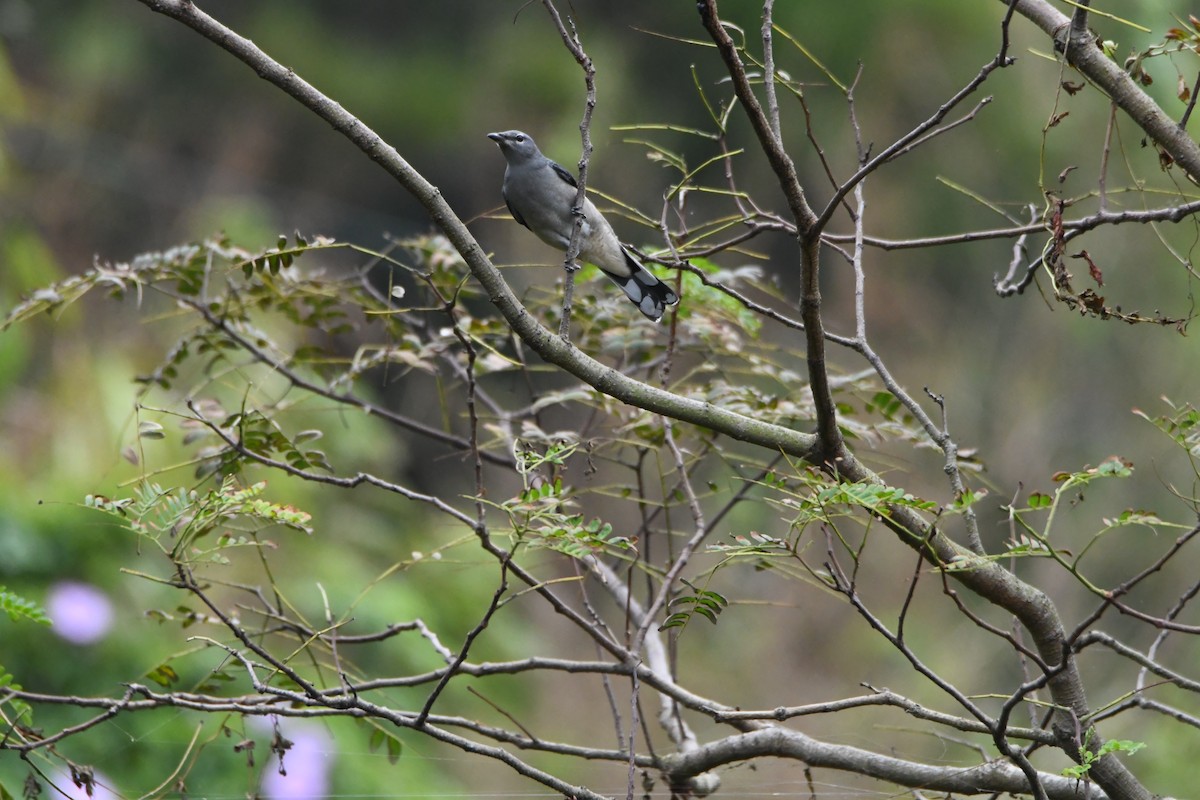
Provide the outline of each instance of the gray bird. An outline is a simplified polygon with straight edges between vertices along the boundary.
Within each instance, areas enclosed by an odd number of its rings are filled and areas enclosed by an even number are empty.
[[[544,242],[564,252],[568,249],[575,222],[573,209],[578,183],[571,173],[542,154],[531,137],[521,131],[512,130],[487,134],[498,145],[507,162],[501,191],[512,217],[530,230]],[[675,292],[646,269],[626,246],[621,243],[608,222],[586,197],[582,207],[583,218],[579,258],[596,266],[618,285],[645,316],[656,322],[661,318],[667,306],[675,305],[679,299]]]

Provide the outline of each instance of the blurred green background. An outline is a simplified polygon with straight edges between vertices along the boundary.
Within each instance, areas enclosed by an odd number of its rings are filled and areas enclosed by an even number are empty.
[[[386,236],[425,232],[431,225],[412,198],[341,137],[211,43],[132,0],[0,0],[0,303],[5,309],[36,288],[90,266],[225,231],[248,246],[294,230],[380,247]],[[1136,506],[1180,514],[1167,485],[1184,472],[1168,442],[1130,411],[1165,412],[1161,398],[1196,401],[1198,345],[1170,329],[1097,322],[1048,305],[1035,290],[1009,300],[996,297],[991,283],[1009,264],[1010,241],[867,254],[868,331],[897,378],[914,393],[926,386],[946,397],[953,433],[987,465],[984,534],[993,547],[1009,534],[997,507],[1019,491],[1051,488],[1050,475],[1120,454],[1136,463],[1139,477],[1104,489],[1071,524],[1084,542],[1103,516]],[[154,587],[119,574],[135,558],[132,538],[75,505],[89,492],[115,493],[140,470],[120,458],[135,433],[133,377],[157,365],[169,320],[142,325],[145,312],[127,302],[88,302],[0,335],[0,584],[45,604],[56,581],[73,580],[104,588],[118,628],[93,644],[71,644],[46,630],[0,622],[0,663],[31,689],[101,694],[158,664],[174,635],[140,614],[160,601]],[[455,2],[216,0],[201,5],[359,116],[437,186],[500,261],[547,264],[549,252],[511,222],[481,218],[499,207],[503,160],[484,133],[516,127],[535,135],[546,154],[569,166],[577,162],[584,81],[539,4],[490,0]],[[1061,190],[1077,196],[1094,188],[1109,107],[1094,89],[1067,97],[1043,35],[1018,19],[1013,30],[1015,66],[994,76],[982,90],[995,98],[974,121],[879,173],[867,183],[867,233],[894,239],[1003,226],[1003,218],[950,185],[960,185],[1021,217],[1066,166],[1078,166]],[[691,3],[574,1],[572,13],[598,72],[591,185],[656,215],[671,176],[646,157],[645,137],[702,161],[709,153],[691,136],[619,132],[613,127],[642,123],[708,127],[694,81],[715,99],[730,92],[712,51],[679,40],[704,38]],[[1003,5],[930,0],[902,3],[778,3],[776,19],[845,82],[863,65],[856,103],[865,138],[877,150],[921,121],[992,57]],[[289,542],[281,578],[305,609],[319,616],[321,601],[302,565],[321,564],[320,583],[342,605],[385,565],[442,541],[420,511],[362,491],[353,505],[288,486],[323,535]],[[406,754],[394,768],[339,722],[335,749],[319,724],[310,726],[338,793],[407,796],[526,785],[504,771],[406,737]],[[1194,281],[1162,243],[1189,259],[1200,231],[1190,219],[1178,225],[1113,229],[1081,240],[1103,267],[1110,304],[1178,318],[1194,313]],[[95,761],[129,797],[149,790],[184,752],[194,720],[159,715],[119,719],[110,736],[72,742],[72,758]],[[786,655],[744,689],[747,705],[815,701],[855,693],[816,654],[833,634],[820,598]],[[839,177],[854,170],[854,144],[844,102],[811,65],[779,40],[780,67],[806,83],[815,134]],[[1164,175],[1137,130],[1122,119],[1110,169],[1109,190],[1143,183],[1148,192],[1113,195],[1113,206],[1163,205],[1193,188],[1177,172]],[[413,482],[441,480],[367,419],[347,423],[330,450]],[[256,788],[267,756],[260,742],[257,769],[232,752],[210,720],[197,735],[217,741],[188,786],[195,794],[239,796]],[[470,628],[495,570],[479,558],[462,563],[429,624],[460,635]],[[446,575],[416,565],[411,580],[390,582],[355,614],[366,629],[411,616]],[[1096,25],[1125,54],[1153,44],[1187,7],[1166,1],[1137,3],[1135,19],[1153,33],[1098,19]],[[899,450],[876,457],[886,476],[918,493],[944,497],[937,454]],[[814,203],[830,194],[796,102],[783,98],[785,131]],[[823,277],[831,330],[850,332],[853,275],[831,255]],[[1155,96],[1177,116],[1176,75],[1195,76],[1195,57],[1151,62]],[[740,181],[765,206],[785,208],[761,157],[738,161]],[[1183,780],[1171,765],[1197,743],[1181,738],[1178,753],[1161,744],[1137,756],[1146,779]],[[797,256],[781,235],[756,244],[770,257],[766,270],[794,289]],[[498,636],[511,650],[481,655],[509,658],[540,647],[537,626],[526,618]],[[773,625],[740,611],[749,652],[771,653]],[[846,663],[884,658],[880,643],[839,636]],[[723,2],[723,13],[754,35],[759,3]],[[432,667],[432,652],[410,643],[389,655]],[[0,782],[13,791],[25,772],[13,759],[0,763]],[[626,220],[616,224],[625,238],[652,243],[655,235]],[[1117,562],[1143,547],[1136,537],[1110,544]],[[713,689],[747,680],[713,665]],[[831,730],[829,736],[871,747],[872,736]],[[835,349],[832,358],[847,372],[865,366]],[[748,143],[747,125],[735,109],[732,135]],[[799,673],[803,689],[778,696],[768,688],[794,684]],[[1043,137],[1047,119],[1063,110],[1071,114]],[[1063,595],[1067,615],[1092,606]],[[803,781],[799,768],[783,769],[782,783]],[[546,274],[514,269],[518,285]]]

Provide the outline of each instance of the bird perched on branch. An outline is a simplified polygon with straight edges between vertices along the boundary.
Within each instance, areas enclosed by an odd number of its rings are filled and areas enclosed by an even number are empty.
[[[569,247],[576,216],[575,201],[578,185],[574,176],[561,166],[543,155],[531,137],[521,131],[512,130],[487,134],[499,147],[507,162],[502,191],[507,207],[515,220],[529,229],[544,242],[565,252]],[[645,316],[657,322],[668,306],[675,305],[679,299],[675,292],[646,269],[629,249],[619,241],[611,226],[589,199],[584,198],[582,209],[583,220],[581,232],[579,258],[596,266],[618,285]]]

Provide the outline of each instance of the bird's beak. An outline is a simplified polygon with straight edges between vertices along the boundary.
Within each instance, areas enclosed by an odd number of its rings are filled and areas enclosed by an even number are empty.
[[[502,134],[497,132],[487,133],[487,137],[497,143],[500,143],[504,138]]]

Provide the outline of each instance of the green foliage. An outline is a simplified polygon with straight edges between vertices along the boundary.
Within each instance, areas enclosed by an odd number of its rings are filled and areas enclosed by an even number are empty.
[[[956,513],[978,497],[971,492],[951,506],[940,508],[937,503],[920,498],[902,489],[869,482],[836,482],[817,470],[805,466],[789,476],[774,470],[767,471],[758,483],[767,490],[765,500],[785,514],[788,521],[789,536],[781,537],[755,530],[746,535],[734,533],[730,542],[720,542],[708,545],[708,551],[723,556],[725,561],[749,559],[759,569],[780,566],[781,562],[798,560],[804,569],[799,573],[785,572],[793,577],[804,579],[816,577],[824,585],[827,575],[803,562],[801,540],[806,531],[815,526],[820,530],[833,532],[854,559],[856,549],[841,526],[842,521],[862,521],[869,526],[872,519],[889,517],[896,508]]]
[[[827,508],[838,505],[861,508],[872,512],[886,515],[888,506],[908,507],[920,510],[936,510],[936,503],[920,499],[896,487],[889,487],[868,483],[841,483],[822,490],[813,499],[814,507]]]
[[[50,620],[43,609],[36,603],[20,596],[8,590],[0,584],[0,610],[4,611],[12,622],[29,621],[46,625],[50,624]]]
[[[1076,472],[1058,472],[1051,478],[1061,484],[1060,490],[1074,489],[1084,487],[1096,480],[1115,477],[1120,478],[1126,478],[1132,475],[1133,467],[1132,463],[1116,455],[1105,460],[1095,467],[1088,467]]]
[[[1111,753],[1125,753],[1131,755],[1136,753],[1146,747],[1145,743],[1126,740],[1108,740],[1103,743],[1098,751],[1094,752],[1083,747],[1080,752],[1081,763],[1064,769],[1061,774],[1067,777],[1081,780],[1085,779],[1095,763],[1105,756]]]
[[[1124,479],[1133,476],[1133,464],[1120,456],[1112,456],[1094,467],[1088,466],[1076,471],[1055,473],[1051,479],[1058,484],[1053,494],[1036,491],[1030,493],[1025,507],[1007,506],[1006,510],[1017,529],[1007,542],[1004,551],[988,558],[1027,557],[1050,558],[1057,562],[1091,592],[1100,597],[1109,596],[1105,589],[1084,574],[1082,562],[1104,536],[1115,531],[1141,526],[1155,533],[1163,529],[1190,530],[1192,525],[1171,522],[1155,511],[1142,509],[1127,509],[1116,515],[1101,518],[1102,525],[1078,552],[1054,544],[1058,516],[1064,505],[1082,502],[1085,489],[1102,480],[1115,478]],[[1193,413],[1186,407],[1177,414],[1152,420],[1158,428],[1187,450]],[[963,561],[965,565],[978,559]],[[1044,521],[1034,523],[1044,515]]]
[[[827,483],[822,482],[812,492],[792,498],[788,505],[796,509],[797,513],[792,523],[794,527],[803,527],[813,522],[828,522],[839,516],[853,515],[856,511],[864,510],[874,515],[889,516],[891,507],[903,507],[926,511],[936,510],[939,506],[935,502],[919,498],[900,488],[865,482],[833,482]],[[810,479],[817,477],[809,472]]]
[[[57,312],[94,290],[106,290],[114,297],[122,297],[131,292],[141,297],[146,288],[160,282],[171,285],[182,295],[196,295],[204,284],[214,255],[236,257],[235,253],[223,239],[216,238],[201,244],[187,244],[161,252],[144,253],[128,263],[98,263],[80,275],[72,276],[35,291],[11,309],[0,326],[1,331],[37,315]]]
[[[1135,408],[1134,413],[1149,422],[1192,456],[1200,457],[1200,412],[1190,404],[1176,405],[1166,400],[1171,409],[1170,413],[1152,417]]]
[[[1053,503],[1054,498],[1050,495],[1040,492],[1033,492],[1029,494],[1028,505],[1028,509],[1035,510],[1049,508]]]
[[[259,482],[243,488],[233,476],[227,476],[218,487],[205,492],[180,488],[165,488],[150,482],[139,483],[132,497],[113,499],[98,495],[88,495],[85,505],[110,515],[132,531],[153,542],[179,562],[198,560],[223,561],[221,551],[231,547],[262,546],[256,534],[264,528],[279,526],[310,534],[309,524],[311,517],[307,512],[265,500],[266,482]],[[197,548],[197,541],[215,532],[217,536],[213,545],[205,549]]]
[[[575,558],[584,558],[599,552],[632,550],[635,544],[629,537],[613,535],[613,526],[598,518],[585,519],[584,515],[568,511],[575,503],[560,477],[546,478],[546,471],[560,467],[577,448],[575,443],[562,441],[549,444],[543,452],[519,444],[513,449],[517,459],[517,470],[522,476],[525,486],[519,495],[498,505],[507,516],[515,540],[529,546],[551,549]]]
[[[1064,499],[1073,495],[1082,496],[1081,491],[1096,481],[1111,478],[1129,478],[1133,473],[1133,464],[1115,455],[1095,467],[1089,466],[1073,472],[1057,472],[1050,478],[1059,485],[1052,494],[1036,491],[1029,493],[1026,507],[1006,507],[1013,519],[1024,531],[1026,536],[1036,540],[1036,546],[1030,546],[1030,540],[1026,538],[1011,542],[1007,555],[1051,555],[1049,544],[1050,534],[1058,510]],[[1047,511],[1046,524],[1038,531],[1027,519],[1030,513]],[[1131,516],[1119,524],[1132,524],[1135,519]],[[1142,517],[1148,519],[1148,514]]]
[[[368,745],[370,752],[374,753],[384,748],[388,763],[394,765],[399,761],[403,748],[402,743],[398,737],[374,723],[368,723],[371,728]]]
[[[21,726],[23,728],[33,728],[33,709],[28,703],[9,694],[13,691],[19,691],[23,688],[4,667],[0,664],[0,698],[0,720],[5,727]]]
[[[97,268],[76,279],[62,281],[13,310],[7,325],[59,309],[97,288],[117,296],[166,297],[184,328],[163,347],[161,361],[141,379],[131,461],[140,465],[152,448],[187,447],[197,486],[149,473],[119,500],[93,493],[84,504],[108,515],[181,565],[231,566],[235,547],[263,555],[279,546],[261,535],[275,527],[311,533],[309,513],[267,497],[267,484],[250,476],[257,469],[338,480],[332,459],[312,442],[329,439],[321,422],[293,421],[311,399],[369,409],[364,385],[381,375],[389,384],[432,385],[446,434],[463,438],[460,411],[444,399],[463,386],[467,368],[481,397],[512,389],[513,374],[530,383],[530,400],[520,421],[484,413],[475,446],[490,457],[511,459],[522,484],[508,499],[462,498],[485,506],[493,531],[506,530],[516,555],[528,550],[553,551],[581,561],[602,554],[631,560],[639,555],[641,533],[623,528],[604,498],[636,499],[652,511],[680,501],[679,489],[665,481],[658,501],[640,487],[588,484],[594,463],[622,465],[662,450],[661,420],[582,386],[547,383],[496,317],[475,314],[478,293],[454,249],[439,236],[406,239],[384,254],[299,234],[261,250],[247,250],[220,238]],[[723,271],[702,258],[680,279],[687,302],[675,317],[672,390],[760,419],[802,426],[813,414],[806,380],[799,367],[803,354],[762,338],[760,317],[726,289],[776,292],[752,266]],[[805,564],[800,539],[815,523],[856,559],[860,547],[840,525],[846,520],[867,526],[898,508],[952,515],[978,504],[986,492],[971,489],[943,505],[876,482],[838,483],[816,470],[794,466],[764,470],[750,484],[770,506],[782,512],[785,530],[749,530],[707,547],[715,562],[707,577],[737,560],[822,582],[820,571]],[[576,308],[577,346],[655,378],[663,350],[622,298],[609,291]],[[849,438],[914,440],[919,437],[903,405],[868,377],[857,376],[836,384],[841,427]],[[237,666],[226,663],[195,682],[179,653],[140,664],[135,675],[164,691],[222,692],[239,678]],[[731,600],[723,587],[689,588],[669,602],[661,630],[682,631],[697,614],[715,625]],[[1052,511],[1064,491],[1079,491],[1095,479],[1129,475],[1122,461],[1061,477],[1054,496],[1033,494],[1023,512]],[[167,601],[146,616],[195,636],[217,620],[185,603]],[[394,763],[402,752],[401,738],[373,726],[368,745]],[[557,287],[531,288],[528,301],[552,322],[557,312]],[[697,465],[715,447],[711,436],[699,431],[683,440],[687,458]],[[1043,539],[1029,534],[1004,555],[1048,555]],[[322,260],[337,255],[368,256],[371,266],[333,270]],[[577,421],[604,413],[607,427],[581,432]],[[1148,512],[1124,515],[1113,524],[1154,524]],[[353,328],[359,349],[346,355],[337,340]],[[571,428],[555,430],[559,413],[571,414]],[[699,472],[713,496],[725,490]],[[748,457],[748,470],[764,465]]]
[[[256,410],[231,413],[220,421],[212,424],[215,429],[206,431],[221,441],[197,467],[197,478],[213,473],[225,476],[238,472],[246,461],[256,456],[273,460],[281,460],[294,470],[307,471],[315,469],[333,472],[323,451],[312,449],[301,449],[300,445],[322,437],[321,431],[302,431],[293,438],[286,435],[275,420]],[[191,419],[187,426],[194,431],[204,431],[209,426]]]
[[[770,536],[753,530],[748,536],[737,534],[732,535],[733,544],[716,543],[708,546],[710,551],[725,554],[731,557],[764,557],[790,555],[793,551],[786,540]]]
[[[165,663],[157,666],[146,673],[145,677],[164,688],[169,688],[179,682],[180,677],[176,670],[170,665]]]
[[[903,405],[899,399],[889,392],[877,392],[871,399],[868,406],[868,410],[872,410],[877,412],[885,419],[890,421],[896,418],[899,413],[903,411]]]
[[[668,605],[671,609],[681,607],[684,609],[671,613],[659,629],[660,631],[674,628],[683,629],[694,615],[699,615],[715,625],[721,612],[728,606],[729,602],[724,596],[714,591],[699,589],[685,581],[683,582],[696,593],[689,595],[681,595],[672,599]]]

